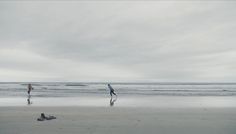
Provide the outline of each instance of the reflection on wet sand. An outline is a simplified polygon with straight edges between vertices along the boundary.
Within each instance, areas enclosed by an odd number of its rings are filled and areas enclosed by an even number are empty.
[[[114,100],[111,96],[110,101],[110,105],[111,107],[114,106],[116,99],[117,101],[117,96]]]
[[[32,96],[28,95],[27,102],[28,105],[34,104],[33,103],[30,99],[32,98],[30,97]]]

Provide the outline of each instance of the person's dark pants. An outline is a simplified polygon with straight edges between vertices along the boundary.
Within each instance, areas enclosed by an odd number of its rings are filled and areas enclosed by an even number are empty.
[[[110,91],[110,92],[111,97],[113,93],[115,95],[117,94],[113,92],[115,91]]]

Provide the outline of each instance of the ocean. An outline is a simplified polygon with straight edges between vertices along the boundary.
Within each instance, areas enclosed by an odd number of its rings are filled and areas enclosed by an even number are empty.
[[[112,87],[114,88],[116,93],[121,96],[131,96],[135,95],[154,96],[236,96],[236,83],[111,83]],[[65,82],[34,82],[30,84],[34,87],[34,89],[31,94],[36,97],[70,97],[87,96],[85,95],[92,96],[90,95],[96,96],[100,96],[109,95],[109,90],[106,83],[87,83]],[[21,82],[2,82],[0,85],[0,97],[25,97],[27,94],[27,83]]]
[[[2,82],[0,85],[0,106],[70,106],[88,106],[92,107],[96,106],[103,107],[150,107],[168,107],[172,108],[189,107],[199,107],[203,108],[210,107],[236,107],[236,83],[110,83],[119,97],[110,98],[109,90],[106,83],[93,83],[59,82],[33,82],[31,83],[34,89],[28,97],[27,90],[27,82]]]

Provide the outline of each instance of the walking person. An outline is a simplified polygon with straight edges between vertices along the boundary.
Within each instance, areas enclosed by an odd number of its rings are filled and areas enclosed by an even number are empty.
[[[118,96],[117,95],[114,91],[114,89],[110,86],[112,85],[108,84],[108,88],[110,89],[110,95],[112,98],[112,95]]]
[[[29,96],[30,94],[30,93],[33,89],[32,85],[30,84],[28,84],[28,92],[27,90],[28,94]]]

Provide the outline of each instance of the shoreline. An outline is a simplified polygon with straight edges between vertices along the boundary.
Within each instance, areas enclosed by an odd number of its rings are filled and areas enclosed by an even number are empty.
[[[149,108],[154,107],[159,108],[157,107],[164,108],[177,108],[200,107],[198,108],[205,107],[211,107],[228,108],[232,108],[236,107],[236,98],[233,96],[118,96],[116,100],[115,96],[111,101],[111,98],[107,96],[91,96],[69,97],[35,97],[33,96],[29,98],[27,97],[14,97],[0,98],[0,107],[4,107],[8,106],[11,107],[17,106],[40,107],[47,106],[45,107],[70,106],[76,106],[99,107],[108,107],[112,105],[114,107],[147,107]]]

